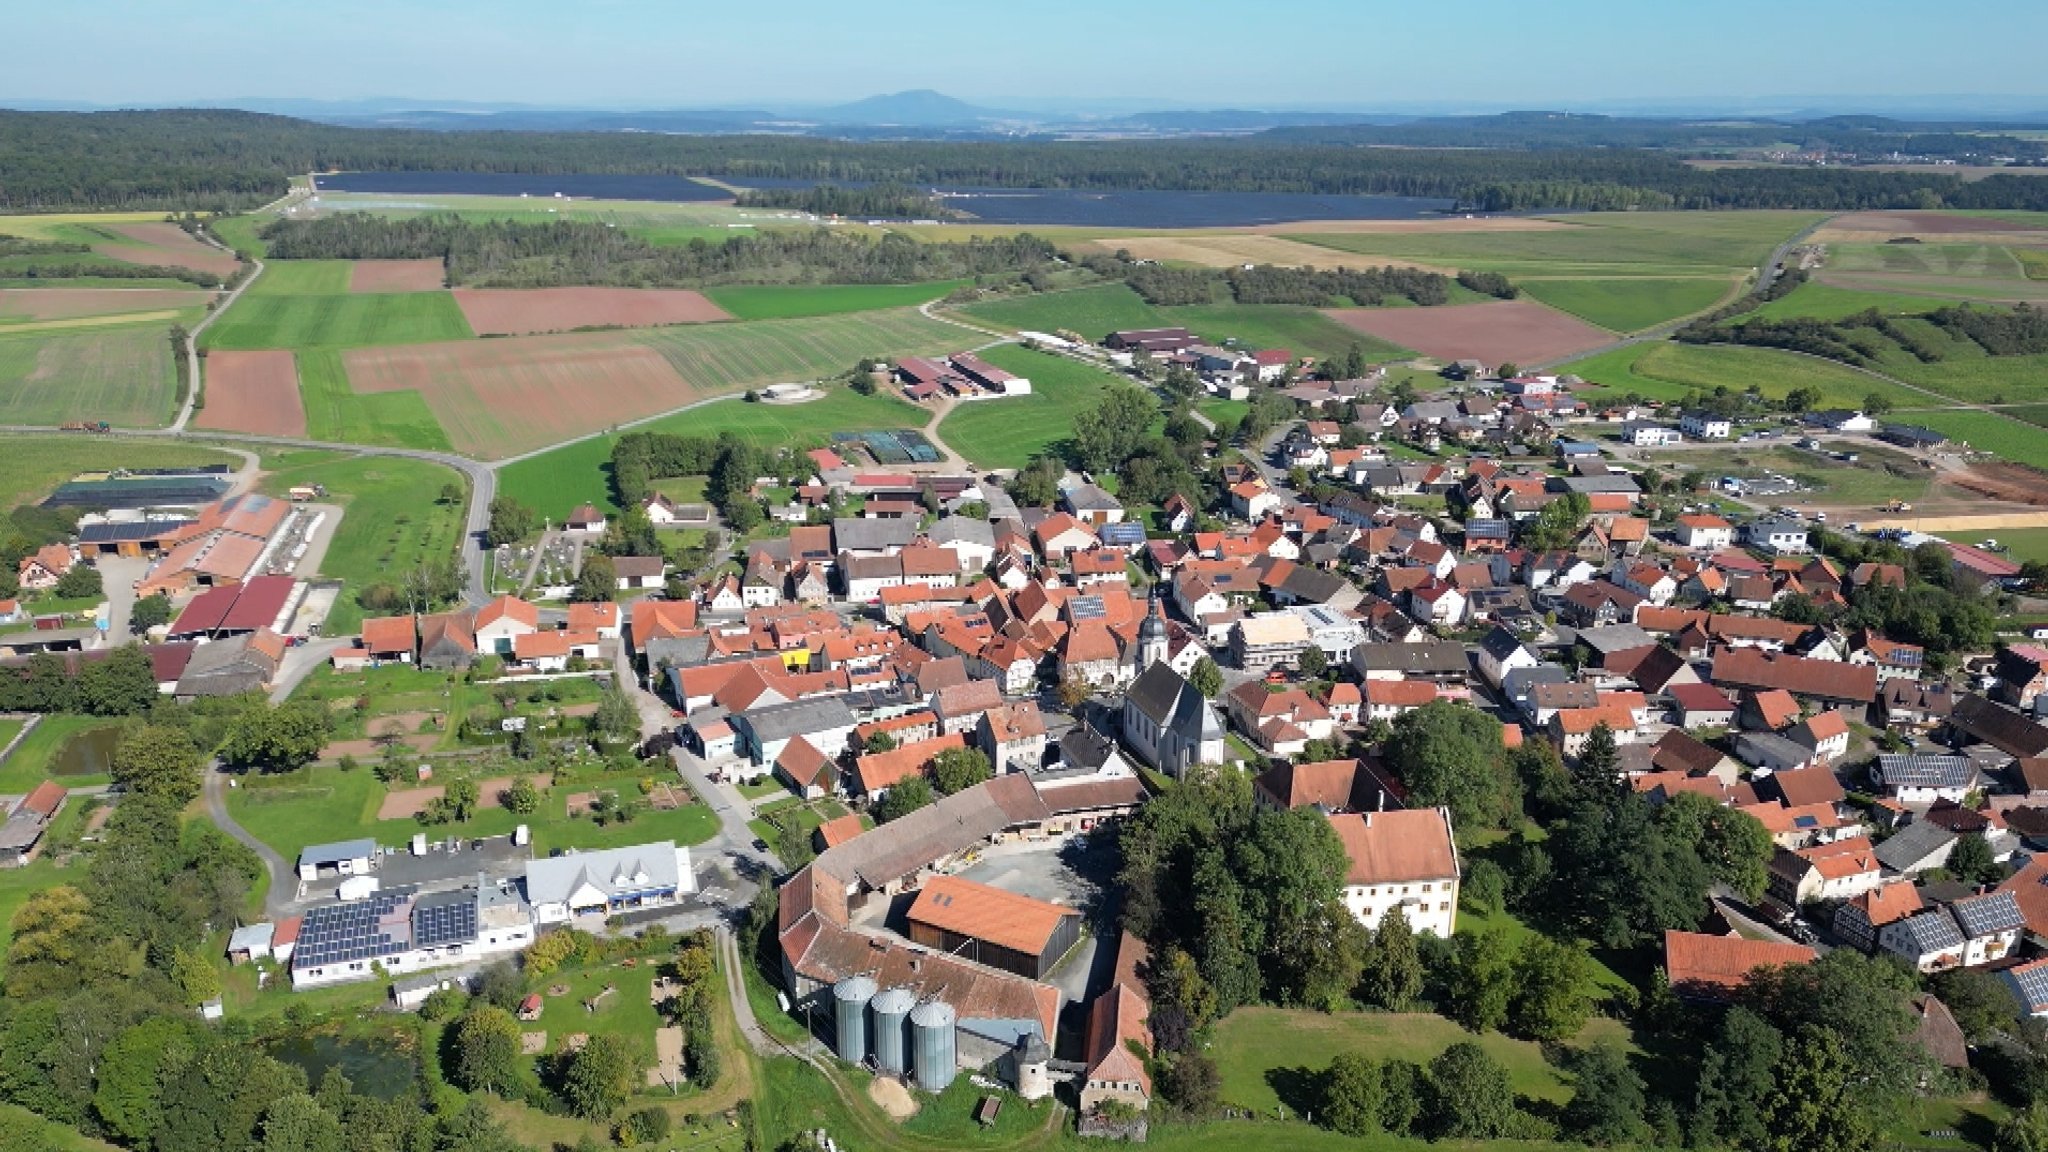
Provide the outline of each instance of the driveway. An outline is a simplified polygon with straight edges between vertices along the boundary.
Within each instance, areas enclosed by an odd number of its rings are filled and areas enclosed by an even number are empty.
[[[109,627],[107,635],[110,644],[123,644],[129,639],[129,622],[135,599],[134,585],[147,574],[150,562],[146,558],[107,556],[96,559],[96,566],[101,574],[105,598],[108,606]]]

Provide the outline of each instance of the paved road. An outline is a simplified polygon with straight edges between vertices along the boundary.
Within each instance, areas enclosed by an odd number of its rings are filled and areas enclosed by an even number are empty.
[[[217,299],[214,306],[198,324],[188,331],[184,346],[187,383],[183,405],[176,419],[167,430],[174,434],[183,434],[195,409],[201,381],[197,342],[201,334],[225,313],[256,280],[264,270],[264,264],[259,260],[251,260],[252,268],[250,274],[224,295]],[[203,234],[199,237],[205,243],[224,250],[223,246]]]
[[[210,820],[223,831],[253,851],[262,862],[270,878],[265,904],[266,916],[274,921],[287,915],[291,897],[297,893],[297,877],[293,868],[273,849],[240,826],[227,811],[226,794],[231,776],[216,763],[207,768],[203,782],[202,795]]]
[[[778,874],[783,866],[773,853],[753,848],[754,832],[747,826],[753,808],[732,785],[712,781],[702,761],[679,746],[672,755],[678,774],[720,819],[720,835],[695,850],[750,861],[750,868]],[[618,686],[635,705],[640,715],[643,739],[671,730],[678,724],[665,701],[642,687],[623,650],[614,665]],[[737,894],[734,903],[742,907],[753,897],[751,889]]]

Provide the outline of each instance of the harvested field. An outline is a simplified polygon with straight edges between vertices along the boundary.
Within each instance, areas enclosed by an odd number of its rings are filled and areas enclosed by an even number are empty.
[[[1978,232],[2037,232],[2042,230],[2022,222],[1984,216],[1963,215],[1931,211],[1872,211],[1845,214],[1828,221],[1827,229],[1840,231],[1935,235],[1949,235]]]
[[[232,276],[239,267],[234,255],[201,243],[174,224],[155,222],[112,225],[114,231],[132,240],[132,244],[96,245],[95,251],[110,258],[141,265],[168,265],[192,268],[225,277]]]
[[[380,802],[377,820],[411,819],[445,793],[445,786],[436,785],[425,787],[388,792]],[[479,809],[494,809],[500,807],[500,793],[509,788],[513,782],[513,777],[498,777],[479,782]],[[552,784],[552,777],[544,773],[533,778],[536,788],[545,790]]]
[[[349,384],[356,393],[415,392],[423,398],[457,450],[489,459],[511,455],[684,405],[703,397],[665,357],[618,334],[605,333],[354,350],[344,353]]]
[[[175,412],[175,388],[170,344],[163,329],[138,325],[102,332],[10,334],[0,328],[0,423],[50,425],[79,420],[105,420],[124,427],[145,427],[165,424]]]
[[[398,293],[441,290],[445,285],[443,264],[440,260],[421,259],[417,260],[359,260],[351,263],[347,289],[354,293]]]
[[[161,311],[203,307],[212,294],[204,290],[182,291],[159,289],[54,289],[0,289],[0,325],[15,319],[38,321]]]
[[[1953,484],[1981,496],[2000,501],[2048,507],[2048,475],[2033,467],[2005,462],[1980,462],[1960,471],[1947,474],[1944,479]],[[1985,526],[2010,527],[2031,525],[1998,524]]]
[[[288,351],[223,351],[210,354],[205,361],[205,406],[196,412],[194,423],[199,427],[274,436],[303,436],[306,432],[306,416],[300,394],[294,354]]]
[[[684,290],[575,287],[542,289],[457,289],[453,295],[471,326],[479,335],[521,335],[599,327],[644,327],[726,320],[733,318],[698,291]]]
[[[1329,310],[1326,314],[1345,326],[1441,360],[1478,359],[1490,365],[1510,361],[1527,367],[1609,344],[1613,337],[1600,329],[1531,300],[1514,300],[1423,308]]]
[[[1295,221],[1256,226],[1247,231],[1265,234],[1307,233],[1484,233],[1546,231],[1574,227],[1558,220],[1532,217],[1445,217],[1436,219],[1384,220],[1319,220]]]
[[[1249,263],[1322,269],[1361,269],[1390,266],[1424,269],[1434,271],[1454,271],[1401,258],[1359,255],[1264,234],[1173,236],[1169,235],[1132,237],[1092,241],[1092,247],[1110,254],[1122,248],[1137,258],[1221,268],[1234,267]]]

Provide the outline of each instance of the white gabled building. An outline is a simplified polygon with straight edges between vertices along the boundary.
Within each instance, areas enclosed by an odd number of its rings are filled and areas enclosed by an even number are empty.
[[[526,890],[536,924],[561,924],[583,915],[605,916],[625,910],[671,904],[697,888],[687,848],[665,841],[619,848],[571,853],[556,857],[532,860],[527,863]]]
[[[1399,906],[1413,931],[1432,933],[1448,941],[1455,931],[1460,876],[1448,808],[1334,814],[1328,817],[1345,848],[1349,863],[1343,895],[1345,906],[1362,925],[1375,931],[1385,913]]]

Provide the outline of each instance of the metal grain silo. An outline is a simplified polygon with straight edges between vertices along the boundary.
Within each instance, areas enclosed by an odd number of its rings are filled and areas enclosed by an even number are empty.
[[[841,981],[833,989],[837,1040],[836,1049],[841,1059],[852,1064],[861,1064],[866,1059],[866,1011],[868,1003],[877,991],[877,985],[870,977],[857,975]]]
[[[877,1068],[884,1073],[901,1074],[908,1070],[907,1019],[915,1005],[915,996],[908,988],[893,987],[883,991],[872,999],[870,1006],[873,1016],[873,1051]]]
[[[935,1094],[943,1092],[953,1080],[957,1067],[955,1030],[957,1017],[954,1008],[941,1001],[931,1001],[917,1007],[910,1015],[916,1084],[920,1089]]]

